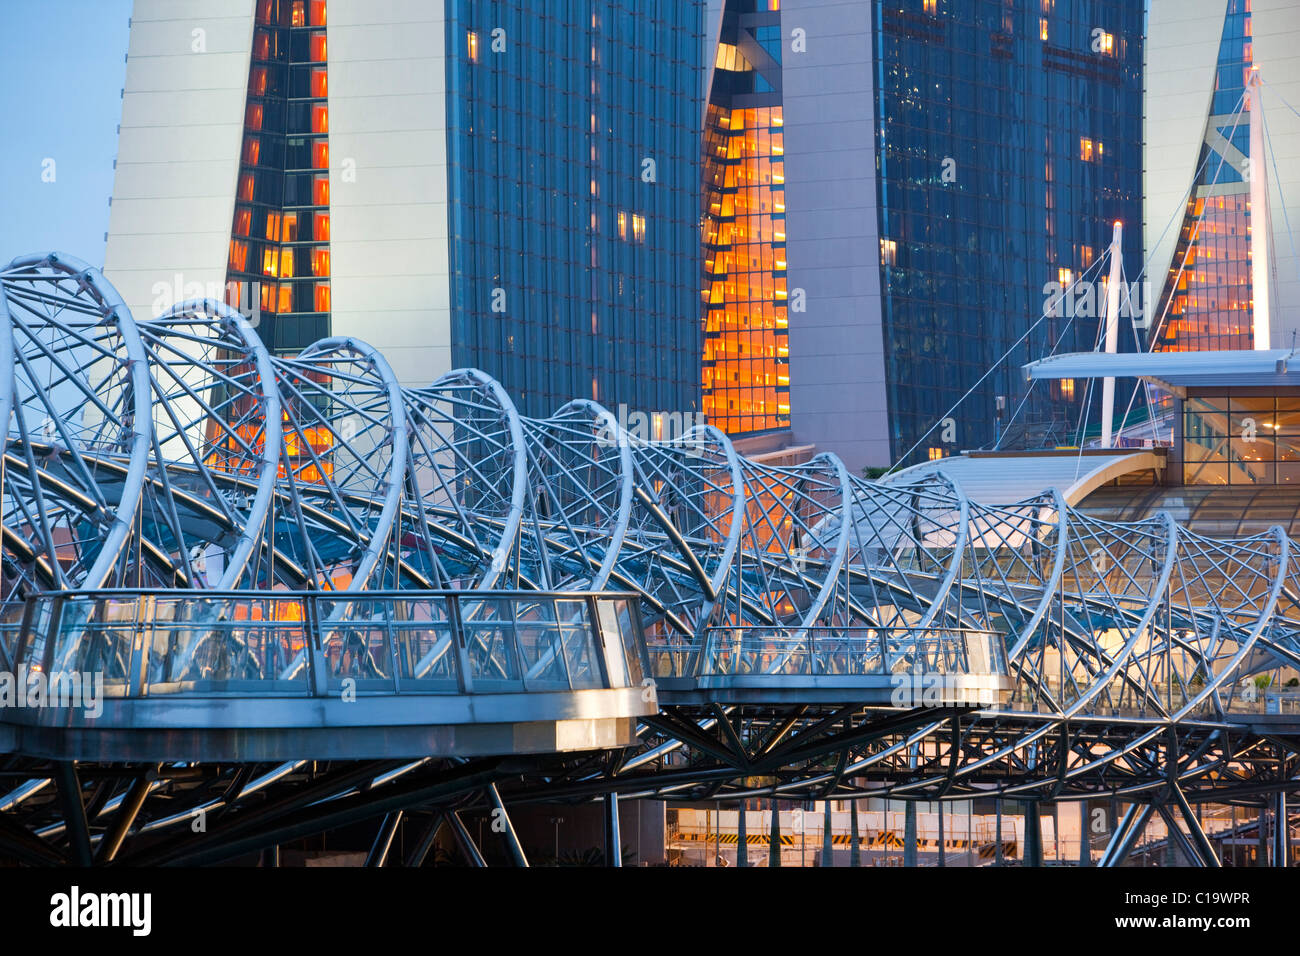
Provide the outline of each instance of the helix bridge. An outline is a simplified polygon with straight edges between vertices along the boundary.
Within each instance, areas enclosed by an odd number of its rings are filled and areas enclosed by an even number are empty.
[[[0,854],[35,864],[211,862],[363,820],[393,821],[412,808],[457,811],[561,801],[803,799],[963,800],[990,796],[1036,801],[1120,798],[1134,806],[1120,830],[1128,840],[1152,812],[1179,812],[1191,825],[1196,802],[1265,799],[1291,788],[1300,718],[1277,688],[1300,663],[1300,552],[1282,528],[1234,540],[1203,537],[1161,513],[1130,523],[1105,522],[1067,503],[1057,489],[1001,505],[973,501],[941,471],[867,481],[829,453],[784,467],[745,458],[717,428],[698,425],[656,441],[631,435],[596,401],[573,400],[542,420],[521,416],[504,387],[479,370],[456,369],[421,387],[402,387],[381,353],[355,338],[325,338],[292,357],[270,354],[245,316],[217,300],[186,301],[148,319],[133,315],[99,271],[61,253],[18,257],[0,271],[0,419],[4,424],[0,661],[12,694],[43,687],[45,703],[0,706]],[[93,708],[56,699],[102,685]]]

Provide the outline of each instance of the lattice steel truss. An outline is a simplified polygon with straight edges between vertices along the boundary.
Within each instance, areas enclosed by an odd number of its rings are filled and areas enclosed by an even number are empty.
[[[887,484],[860,479],[829,453],[787,468],[748,461],[712,426],[659,442],[630,436],[600,404],[578,399],[544,420],[521,417],[500,385],[478,370],[456,369],[424,388],[402,388],[380,353],[354,338],[325,339],[292,358],[272,357],[245,319],[218,301],[187,301],[148,321],[134,317],[97,270],[62,254],[17,258],[0,272],[0,418],[8,435],[0,475],[3,524],[2,659],[7,659],[26,596],[38,591],[115,587],[357,591],[400,588],[630,590],[639,593],[662,714],[644,725],[642,751],[570,768],[568,793],[576,797],[608,789],[644,794],[960,796],[992,791],[1029,795],[1137,792],[1165,786],[1247,788],[1286,770],[1269,741],[1238,718],[1259,709],[1254,678],[1300,667],[1300,557],[1282,528],[1238,540],[1213,540],[1180,527],[1165,513],[1131,524],[1107,523],[1067,506],[1056,491],[997,507],[973,502],[943,475]],[[933,707],[890,704],[898,674],[1000,679],[999,700],[972,708],[940,694]]]

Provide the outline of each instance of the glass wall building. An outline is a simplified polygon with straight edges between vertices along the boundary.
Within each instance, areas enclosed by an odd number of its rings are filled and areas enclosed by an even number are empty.
[[[1029,4],[996,0],[877,0],[875,25],[882,305],[892,456],[895,463],[920,443],[908,462],[994,444],[1015,415],[1016,440],[1033,444],[1072,444],[1089,415],[1095,424],[1099,406],[1084,387],[1067,380],[1028,393],[1019,366],[1052,352],[1090,351],[1098,341],[1097,309],[1062,309],[1029,332],[1048,307],[1047,284],[1067,285],[1087,272],[1106,251],[1116,219],[1130,226],[1125,244],[1130,277],[1140,270],[1142,7],[1123,0],[1038,0]],[[923,437],[969,389],[974,391],[952,414],[955,427]],[[1137,347],[1131,332],[1120,340],[1122,351]]]
[[[1253,348],[1250,242],[1250,185],[1246,175],[1250,151],[1250,103],[1245,91],[1252,65],[1252,27],[1249,0],[1228,0],[1214,73],[1212,97],[1192,189],[1162,293],[1151,339],[1155,351],[1193,351]]]
[[[710,422],[736,437],[790,427],[784,171],[784,137],[781,89],[781,32],[778,0],[728,0],[722,11],[704,123],[702,195],[704,224],[704,410]]]
[[[476,366],[501,380],[526,415],[546,415],[576,397],[678,419],[701,411],[700,247],[699,172],[704,69],[703,0],[387,0],[192,0],[181,8],[168,0],[135,0],[106,268],[133,311],[148,315],[183,297],[224,295],[257,318],[260,333],[277,352],[294,352],[323,336],[356,336],[379,348],[404,384],[425,386],[453,367]]]
[[[1100,328],[1096,308],[1057,309],[1026,335],[1050,307],[1052,284],[1103,278],[1098,267],[1117,219],[1125,223],[1124,258],[1130,280],[1140,272],[1143,9],[1123,0],[883,0],[852,4],[832,0],[712,0],[721,13],[705,129],[705,356],[705,406],[711,420],[736,435],[788,428],[788,444],[837,452],[854,469],[917,461],[1010,440],[1020,444],[1066,444],[1097,423],[1100,402],[1085,383],[1063,382],[1029,390],[1019,366],[1051,352],[1093,349]],[[1131,329],[1120,348],[1139,346]]]
[[[703,4],[670,0],[558,0],[554,2],[449,0],[447,23],[448,155],[453,365],[480,367],[505,383],[525,414],[546,414],[572,398],[594,398],[614,410],[620,404],[645,411],[694,413],[700,411],[699,248],[698,196]]]

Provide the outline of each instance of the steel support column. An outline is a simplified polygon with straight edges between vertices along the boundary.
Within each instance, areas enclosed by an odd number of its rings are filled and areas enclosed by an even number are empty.
[[[502,831],[507,847],[516,866],[528,869],[529,865],[524,850],[495,783],[490,783],[486,789],[493,806],[493,829],[497,830],[496,821],[500,820],[503,827]]]
[[[619,816],[618,795],[616,791],[612,790],[606,795],[604,802],[604,832],[605,866],[617,868],[622,867],[620,821]]]
[[[395,835],[403,817],[404,810],[396,810],[385,815],[369,851],[364,866],[369,867],[383,867],[386,863]]]
[[[59,761],[54,764],[54,774],[56,781],[59,801],[68,833],[72,862],[79,866],[89,866],[93,863],[88,825],[78,777],[74,763],[70,761]]]

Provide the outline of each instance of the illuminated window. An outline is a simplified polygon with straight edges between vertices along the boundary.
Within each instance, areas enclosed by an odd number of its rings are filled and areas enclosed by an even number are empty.
[[[329,165],[328,152],[328,142],[323,140],[312,143],[312,167],[316,169],[328,169]]]
[[[945,452],[943,448],[935,447],[930,447],[928,451],[929,460],[939,460],[945,457]]]
[[[249,104],[246,109],[245,123],[246,129],[255,131],[261,130],[263,118],[263,106],[260,104]]]
[[[1103,31],[1095,42],[1099,48],[1098,52],[1104,55],[1110,56],[1114,56],[1114,36]]]
[[[318,213],[313,214],[313,240],[319,242],[330,240],[330,217],[328,213]]]
[[[323,63],[327,61],[326,37],[324,33],[312,35],[309,40],[309,59],[314,62],[319,62]]]
[[[327,73],[325,69],[312,69],[310,76],[310,93],[313,98],[325,98],[327,95]]]
[[[473,63],[478,63],[479,38],[477,33],[470,30],[467,34],[467,53],[469,61]]]
[[[625,212],[620,211],[617,215],[617,229],[618,235],[621,240],[626,240],[627,236],[627,217]]]
[[[938,0],[923,0],[923,8],[925,13],[932,16],[937,15],[937,4]]]
[[[314,133],[324,133],[328,132],[328,106],[319,104],[312,107],[312,124],[311,131]]]
[[[286,247],[281,250],[279,275],[283,278],[291,278],[295,275],[294,268],[294,251],[293,247]]]
[[[314,288],[314,301],[315,311],[320,312],[327,312],[331,311],[331,302],[330,285],[327,283],[317,283]]]
[[[258,66],[253,69],[250,78],[250,94],[261,97],[266,95],[268,79],[267,68]]]
[[[1069,401],[1074,400],[1075,388],[1075,383],[1073,379],[1059,379],[1060,396],[1062,400]]]
[[[1080,149],[1079,151],[1080,159],[1091,162],[1100,160],[1104,152],[1104,145],[1100,142],[1096,142],[1089,138],[1080,138]]]
[[[1046,42],[1049,38],[1049,23],[1048,18],[1044,17],[1040,19],[1040,39]]]
[[[312,252],[312,275],[318,277],[328,277],[330,273],[330,253],[328,249],[314,249]]]
[[[1073,284],[1074,278],[1072,271],[1067,268],[1058,268],[1058,281],[1063,289]]]
[[[250,172],[245,172],[240,175],[240,179],[238,193],[238,198],[242,200],[252,202],[254,194],[254,175]]]
[[[260,153],[260,139],[253,136],[245,137],[242,161],[247,165],[258,165]]]
[[[279,248],[274,246],[269,246],[263,250],[263,256],[262,273],[267,276],[276,276],[278,264]]]
[[[321,27],[326,26],[326,0],[311,0],[310,7],[310,22],[312,26]]]
[[[327,176],[316,176],[313,181],[313,205],[318,206],[329,206],[329,181]]]
[[[234,230],[234,235],[249,237],[251,225],[251,210],[247,208],[241,208],[236,211]]]
[[[294,27],[301,27],[306,25],[306,14],[304,0],[293,0],[290,19],[290,25]]]
[[[229,268],[233,271],[243,272],[246,271],[248,252],[248,243],[243,241],[236,240],[232,240],[230,246],[230,257]]]
[[[880,243],[881,261],[883,265],[894,266],[896,262],[897,245],[895,240],[881,238]]]
[[[646,223],[645,216],[635,213],[632,217],[633,241],[637,243],[643,243],[645,239]]]

